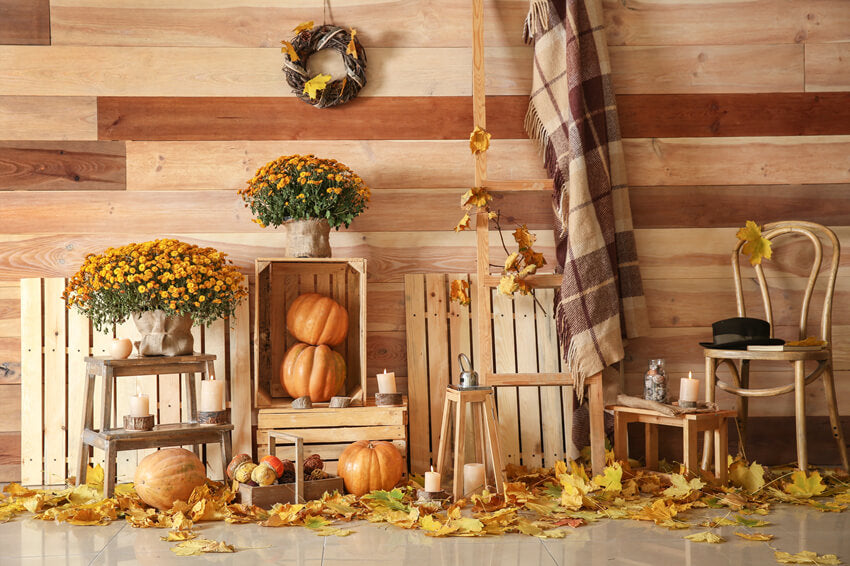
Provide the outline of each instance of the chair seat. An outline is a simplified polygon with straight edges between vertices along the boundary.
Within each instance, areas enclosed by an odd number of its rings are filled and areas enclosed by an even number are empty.
[[[717,359],[748,360],[785,361],[816,360],[814,361],[826,360],[830,358],[831,348],[825,348],[820,350],[798,351],[756,351],[725,349],[704,348],[704,356],[708,358]]]

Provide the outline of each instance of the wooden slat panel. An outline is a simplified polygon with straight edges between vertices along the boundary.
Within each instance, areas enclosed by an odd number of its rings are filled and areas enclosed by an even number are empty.
[[[603,0],[608,45],[672,45],[729,44],[733,45],[844,41],[850,21],[850,15],[843,0],[737,0],[717,2],[682,2],[675,0]]]
[[[431,444],[429,423],[432,418],[429,409],[429,395],[427,366],[425,344],[427,339],[426,330],[425,301],[425,282],[424,275],[418,274],[405,275],[405,303],[406,323],[407,367],[409,399],[409,429],[411,470],[415,472],[427,469],[431,464]]]
[[[50,0],[0,0],[0,44],[33,45],[50,45],[51,41]]]
[[[536,386],[517,387],[518,397],[518,414],[520,421],[520,433],[522,464],[531,467],[541,467],[543,462],[543,446],[541,434],[541,413],[540,398],[541,388]],[[536,339],[534,298],[530,295],[514,297],[515,332],[517,343],[516,351],[517,363],[517,372],[538,372],[537,348],[533,348],[531,344],[539,344]]]
[[[156,391],[155,376],[123,376],[115,378],[114,385],[115,407],[113,426],[118,428],[123,427],[123,416],[130,414],[130,397],[142,392],[143,381],[154,380],[154,394]],[[129,482],[133,481],[134,474],[141,456],[139,450],[125,450],[117,453],[117,467],[116,482]],[[134,322],[128,320],[115,328],[115,338],[129,337],[132,341],[136,336]],[[150,397],[150,386],[148,385],[145,392],[149,394],[149,406],[156,406],[157,396]],[[111,344],[111,341],[104,343]]]
[[[850,45],[845,34],[844,43],[824,44],[810,44],[806,46],[805,66],[805,90],[810,92],[819,91],[850,91]]]
[[[81,314],[75,309],[70,309],[68,313],[68,430],[67,438],[68,448],[68,476],[76,475],[80,446],[82,427],[84,395],[85,387],[87,382],[86,375],[87,368],[84,359],[90,354],[90,322],[88,318]]]
[[[628,139],[623,141],[629,180],[632,186],[672,185],[706,185],[843,183],[850,182],[850,136],[808,136],[802,137],[731,138]]]
[[[472,113],[471,96],[408,96],[404,97],[358,97],[346,104],[343,111],[330,110],[334,128],[327,128],[328,109],[319,109],[294,98],[274,97],[223,98],[219,97],[98,97],[97,102],[98,138],[112,140],[281,140],[340,139],[363,140],[418,139],[422,140],[463,139],[469,135]],[[488,99],[488,107],[497,119],[487,129],[496,139],[525,138],[523,123],[528,103],[528,96],[493,96]],[[2,120],[2,98],[0,98],[0,120]]]
[[[346,443],[340,443],[336,444],[308,444],[304,446],[304,452],[305,458],[312,454],[317,454],[324,460],[337,460],[341,454],[350,444]],[[278,445],[276,449],[276,455],[282,459],[289,459],[294,461],[295,449],[292,445]],[[259,459],[268,454],[268,444],[258,442],[257,450]],[[392,444],[396,446],[403,454],[406,454],[407,448],[407,443],[403,440],[392,440]],[[258,440],[263,441],[262,437]],[[296,430],[293,434],[297,434]]]
[[[21,429],[21,384],[0,384],[0,433],[11,432],[19,432]]]
[[[513,316],[513,304],[511,298],[499,293],[494,293],[492,301],[493,323],[493,331],[495,371],[499,373],[516,373],[516,358]],[[496,391],[500,436],[501,434],[503,456],[505,463],[519,464],[521,456],[520,452],[518,402],[517,387],[499,387]],[[483,348],[491,345],[482,345]]]
[[[328,143],[323,141],[266,142],[260,141],[235,142],[127,142],[127,166],[128,190],[158,190],[241,189],[259,167],[281,155],[300,154],[328,155]],[[428,188],[469,187],[474,181],[469,161],[468,142],[464,140],[412,141],[375,141],[359,142],[343,140],[333,144],[333,157],[354,169],[372,189],[405,187]],[[536,149],[530,140],[493,140],[487,156],[492,160],[490,175],[495,178],[516,179],[545,178],[546,174]]]
[[[554,316],[554,289],[538,289],[533,292],[540,304],[535,306],[536,325],[537,361],[539,372],[555,372],[560,371],[560,356]],[[553,465],[553,461],[565,459],[564,442],[563,412],[561,398],[561,387],[555,386],[540,387],[540,406],[543,441],[544,465],[548,467]]]
[[[92,331],[92,356],[105,356],[110,354],[110,344],[114,334],[110,331],[106,332],[100,332],[93,328]],[[103,398],[103,376],[97,376],[95,380],[94,405],[94,425],[96,429],[100,429],[102,416]],[[105,456],[103,450],[92,449],[92,457],[91,461],[92,465],[99,465],[104,466]],[[113,387],[113,395],[117,389]],[[115,426],[115,422],[113,418],[113,426]]]
[[[22,279],[21,284],[21,361],[22,365],[21,396],[21,412],[27,415],[27,426],[23,428],[20,438],[21,452],[27,454],[21,465],[21,482],[26,485],[43,485],[43,467],[41,459],[43,452],[43,363],[42,348],[43,344],[42,329],[42,281],[38,279]]]
[[[22,142],[0,142],[0,161],[4,165],[0,171],[0,190],[123,190],[125,186],[125,155],[123,142]]]
[[[618,94],[662,93],[698,93],[785,92],[803,92],[804,74],[804,46],[791,44],[781,45],[733,45],[665,46],[656,44],[648,47],[610,47],[612,77],[615,90]]]
[[[51,485],[63,483],[67,477],[66,470],[67,443],[66,438],[66,345],[67,337],[65,316],[66,312],[65,303],[61,296],[65,286],[65,280],[61,278],[44,279],[44,449],[45,483]]]
[[[675,137],[769,136],[850,134],[850,92],[837,92],[820,94],[804,93],[695,94],[661,94],[621,95],[617,97],[618,111],[622,136],[626,138]]]
[[[445,278],[444,274],[425,274],[425,300],[428,360],[428,386],[430,394],[432,451],[437,448],[437,441],[440,437],[441,417],[445,400],[446,387],[450,383],[449,342],[447,313],[448,311],[446,303],[447,298]],[[426,343],[412,343],[412,348],[423,348]]]
[[[257,424],[258,428],[279,429],[329,426],[333,425],[356,426],[368,426],[377,423],[384,425],[397,425],[401,426],[407,424],[407,408],[399,406],[385,407],[376,407],[372,399],[368,399],[369,407],[350,407],[346,409],[315,408],[309,412],[290,409],[277,410],[273,409],[260,409],[257,416]]]
[[[212,354],[217,357],[214,363],[216,380],[225,380],[225,390],[228,391],[232,385],[229,380],[228,372],[229,368],[228,360],[226,356],[226,346],[225,341],[228,334],[224,319],[219,319],[205,327],[205,353]],[[221,450],[218,444],[206,444],[206,459],[207,477],[221,481],[223,479],[221,467]],[[197,400],[200,404],[200,395]]]
[[[405,329],[404,283],[375,283],[369,282],[367,290],[367,306],[373,306],[367,309],[367,327],[369,331],[399,332]]]
[[[95,97],[63,97],[1,96],[0,101],[0,135],[5,140],[97,140],[97,105]]]
[[[0,46],[0,95],[105,96],[219,96],[294,97],[280,70],[283,58],[279,48],[179,48],[91,46],[52,46],[49,57],[44,57],[44,51],[33,47]],[[370,48],[368,52],[369,80],[359,96],[470,96],[472,91],[468,77],[472,56],[471,48],[433,47],[429,49],[409,48]],[[487,50],[488,67],[493,70],[488,77],[488,90],[494,95],[527,94],[531,85],[530,75],[521,71],[530,67],[532,48],[524,47],[495,47]],[[122,80],[114,80],[118,72]]]
[[[331,440],[337,440],[341,442],[352,442],[358,440],[402,440],[406,438],[406,429],[402,426],[378,426],[331,428],[303,428],[299,429],[298,435],[302,437],[305,443],[325,443]],[[257,429],[258,438],[266,437],[269,431],[268,429]]]
[[[231,325],[229,331],[230,365],[230,394],[231,422],[236,426],[232,434],[232,446],[233,454],[244,453],[251,453],[252,441],[251,437],[252,413],[251,390],[252,392],[250,356],[251,352],[249,303],[246,299],[237,309],[234,319],[230,319]]]
[[[237,0],[224,3],[209,0],[199,1],[177,7],[169,2],[144,0],[53,0],[52,5],[53,44],[140,46],[235,47],[278,47],[280,39],[287,39],[292,35],[290,31],[297,23],[315,19],[322,14],[323,4],[318,0],[275,2],[277,1]],[[359,0],[332,5],[332,21],[357,29],[364,45],[371,47],[427,47],[439,46],[467,47],[472,13],[467,4],[449,0],[403,0],[391,2],[380,0]],[[488,45],[522,45],[521,30],[528,6],[524,0],[486,0],[485,5],[485,40]]]
[[[0,433],[0,481],[4,482],[21,481],[22,476],[21,453],[21,432],[8,432],[6,433]]]

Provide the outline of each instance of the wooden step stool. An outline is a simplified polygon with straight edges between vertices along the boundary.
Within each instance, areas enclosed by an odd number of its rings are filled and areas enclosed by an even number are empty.
[[[481,387],[473,389],[462,389],[450,384],[446,389],[440,436],[437,463],[437,471],[442,474],[445,468],[449,437],[448,431],[452,410],[451,404],[455,403],[453,496],[456,501],[464,497],[463,474],[465,455],[466,407],[469,403],[474,429],[474,437],[476,444],[476,457],[485,463],[485,483],[487,476],[487,456],[489,447],[489,457],[496,493],[502,493],[505,479],[504,466],[498,427],[498,419],[493,399],[495,390],[491,387]]]

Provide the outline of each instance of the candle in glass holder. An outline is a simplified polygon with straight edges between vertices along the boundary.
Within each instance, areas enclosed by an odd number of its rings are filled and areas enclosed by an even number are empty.
[[[199,410],[203,412],[214,412],[224,410],[224,380],[201,380],[201,392]]]
[[[384,373],[377,374],[378,388],[378,393],[397,393],[396,389],[395,376],[394,372],[387,372],[385,368]]]
[[[464,465],[464,493],[468,494],[484,486],[485,480],[485,468],[483,463],[468,463]]]
[[[137,388],[137,394],[130,397],[130,417],[145,417],[149,415],[149,396],[146,394],[141,394]]]
[[[424,475],[424,488],[426,492],[434,493],[440,491],[441,478],[441,474],[433,471],[433,466],[431,466],[431,471],[426,471]]]
[[[692,408],[696,407],[699,391],[699,380],[693,378],[692,371],[689,371],[688,377],[680,379],[679,406],[687,408]]]

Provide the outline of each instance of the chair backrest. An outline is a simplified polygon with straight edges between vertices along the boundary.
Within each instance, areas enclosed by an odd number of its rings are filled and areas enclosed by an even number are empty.
[[[810,304],[823,261],[823,247],[822,240],[826,240],[832,245],[832,256],[829,262],[828,278],[821,318],[820,338],[831,343],[832,302],[840,257],[840,244],[834,232],[826,227],[815,223],[803,221],[784,221],[765,224],[762,236],[771,241],[786,234],[799,234],[807,237],[814,249],[814,257],[804,294],[800,312],[799,329],[799,339],[807,338],[807,326]],[[746,316],[740,262],[741,251],[745,242],[739,241],[731,257],[735,283],[736,297],[739,316]],[[771,327],[771,338],[774,332],[774,316],[767,283],[762,265],[754,265],[767,319]]]

